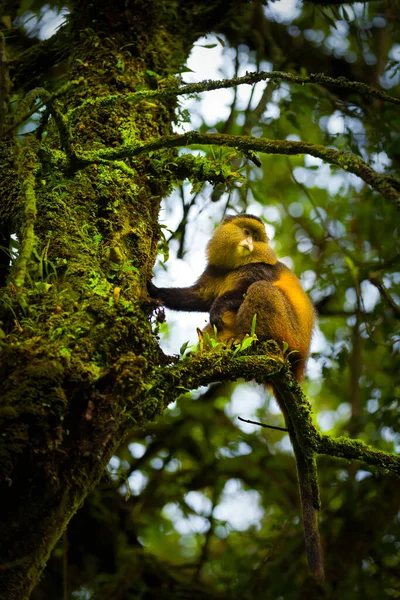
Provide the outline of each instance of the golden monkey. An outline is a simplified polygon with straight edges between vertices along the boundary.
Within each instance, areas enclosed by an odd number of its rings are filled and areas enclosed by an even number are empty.
[[[148,289],[151,297],[161,299],[166,306],[176,310],[209,312],[211,322],[204,330],[211,334],[216,326],[219,341],[228,343],[241,341],[245,335],[250,333],[254,315],[256,315],[256,334],[259,340],[274,340],[287,343],[294,374],[299,382],[303,377],[315,320],[315,312],[311,302],[303,290],[297,277],[279,260],[269,244],[264,225],[260,219],[250,214],[243,214],[235,216],[226,216],[209,241],[207,248],[208,265],[194,286],[183,288],[158,288],[149,282]],[[306,548],[311,571],[317,580],[322,581],[324,577],[322,553],[317,524],[318,501],[310,486],[310,466],[297,441],[292,428],[287,423],[295,453],[299,480]],[[273,390],[286,419],[288,419],[284,406],[276,390]]]
[[[289,351],[297,351],[292,356],[294,373],[298,381],[303,377],[315,319],[315,313],[311,302],[303,290],[297,278],[283,263],[279,262],[275,253],[269,245],[264,225],[259,218],[248,214],[235,216],[227,216],[216,230],[207,247],[208,264],[204,272],[193,286],[185,288],[159,288],[149,283],[149,294],[154,298],[161,299],[166,306],[176,310],[210,312],[210,324],[205,330],[212,333],[214,324],[218,331],[218,340],[225,342],[238,342],[250,331],[253,318],[256,313],[256,334],[259,340],[274,340],[287,343]]]

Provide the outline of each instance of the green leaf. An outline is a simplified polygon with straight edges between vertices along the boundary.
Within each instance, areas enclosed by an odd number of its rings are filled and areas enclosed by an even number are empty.
[[[350,22],[353,20],[352,17],[348,11],[348,9],[344,6],[342,6],[341,9],[342,9],[343,17],[346,22]]]
[[[212,345],[210,336],[209,336],[208,332],[203,332],[203,336],[205,344],[210,346]]]
[[[183,356],[185,352],[189,345],[189,341],[185,341],[187,342],[184,342],[180,348],[180,355]]]
[[[358,279],[359,272],[359,268],[358,268],[350,257],[345,257],[344,262],[346,263],[353,278],[353,279],[357,281]]]
[[[253,318],[252,319],[251,329],[250,336],[253,337],[255,336],[256,324],[257,318],[257,314],[254,314]]]
[[[241,351],[245,350],[252,345],[254,341],[255,341],[253,337],[248,337],[243,340],[241,345],[240,348]]]
[[[241,344],[238,344],[235,349],[233,353],[233,357],[235,357],[238,352],[239,352],[241,348]]]
[[[337,25],[334,19],[330,16],[326,10],[324,10],[320,9],[320,12],[323,18],[327,20],[330,25],[335,29],[337,29]]]

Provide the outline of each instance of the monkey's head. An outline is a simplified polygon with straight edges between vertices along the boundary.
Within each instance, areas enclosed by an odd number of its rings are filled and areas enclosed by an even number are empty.
[[[250,263],[262,262],[270,264],[274,264],[278,261],[274,251],[270,248],[264,225],[258,217],[248,214],[242,214],[235,216],[226,216],[219,227],[216,230],[207,247],[208,260],[210,265],[221,268],[228,269],[234,269],[243,265]]]

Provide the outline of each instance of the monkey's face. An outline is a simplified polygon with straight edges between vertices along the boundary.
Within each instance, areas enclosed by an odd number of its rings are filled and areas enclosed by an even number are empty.
[[[274,264],[277,260],[275,253],[269,246],[267,237],[264,226],[258,219],[238,215],[237,217],[227,217],[215,232],[208,245],[208,257],[210,265],[230,270],[252,262],[265,262],[269,264]]]

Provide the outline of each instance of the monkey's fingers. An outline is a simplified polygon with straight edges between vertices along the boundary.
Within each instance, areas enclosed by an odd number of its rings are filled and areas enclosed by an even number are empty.
[[[222,316],[212,318],[210,314],[210,322],[213,328],[216,327],[217,331],[220,332],[224,327],[224,322]]]

